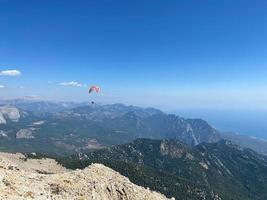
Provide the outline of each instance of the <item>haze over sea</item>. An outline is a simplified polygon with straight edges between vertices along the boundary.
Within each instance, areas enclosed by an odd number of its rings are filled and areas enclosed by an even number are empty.
[[[201,118],[207,121],[214,127],[224,132],[234,132],[240,134],[258,137],[263,139],[267,139],[267,110],[247,110],[233,109],[225,110],[219,109],[221,110],[209,109],[180,109],[172,112],[180,116],[188,118]]]

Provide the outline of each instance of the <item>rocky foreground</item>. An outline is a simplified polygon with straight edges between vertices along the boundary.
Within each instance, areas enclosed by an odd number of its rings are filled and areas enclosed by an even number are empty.
[[[49,200],[47,199],[56,200],[121,200],[165,200],[167,198],[161,194],[149,190],[131,183],[128,178],[125,177],[113,170],[100,164],[93,164],[83,170],[68,170],[61,166],[51,159],[26,159],[24,155],[18,154],[0,153],[0,200],[20,200],[28,199]]]

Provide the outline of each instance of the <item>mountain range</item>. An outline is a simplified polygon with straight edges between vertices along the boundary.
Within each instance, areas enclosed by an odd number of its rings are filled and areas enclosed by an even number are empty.
[[[114,145],[127,143],[139,138],[161,139],[176,138],[190,146],[194,146],[204,142],[210,143],[219,141],[221,139],[228,139],[241,146],[251,148],[260,153],[267,155],[267,142],[262,140],[240,135],[230,134],[223,133],[209,125],[207,122],[201,119],[187,119],[171,114],[167,114],[157,109],[151,108],[142,108],[134,106],[128,106],[121,104],[101,105],[84,103],[39,101],[35,100],[15,99],[17,100],[1,101],[0,114],[0,151],[23,152],[37,152],[41,153],[63,155],[98,149]]]
[[[42,102],[30,102],[25,106],[25,101],[21,102],[17,101],[13,106],[7,104],[0,107],[0,115],[2,118],[0,125],[1,135],[1,150],[7,150],[25,152],[44,152],[50,154],[55,153],[59,154],[66,153],[71,153],[93,149],[97,149],[112,145],[121,144],[133,141],[134,139],[142,137],[156,139],[173,138],[177,138],[190,145],[195,145],[204,142],[217,142],[220,138],[219,133],[206,122],[200,119],[186,119],[174,115],[166,114],[159,110],[152,108],[143,108],[132,106],[126,106],[122,104],[102,105],[89,105],[70,108],[58,111],[59,108],[52,111],[47,112],[47,110],[40,112],[39,106],[37,106],[37,111],[32,110],[34,106],[43,104],[48,105],[52,103]],[[22,102],[25,107],[32,108],[28,110],[22,109]],[[41,143],[46,145],[40,145]]]
[[[0,111],[0,151],[26,153],[26,159],[35,158],[52,157],[64,166],[71,169],[85,168],[94,163],[101,163],[129,178],[134,183],[159,192],[170,198],[193,200],[263,200],[267,199],[267,159],[264,155],[267,151],[266,141],[256,138],[228,133],[223,133],[209,125],[206,121],[199,119],[188,119],[172,114],[167,114],[157,109],[151,108],[142,108],[134,106],[128,106],[121,104],[101,105],[84,103],[29,101],[24,99],[7,102],[1,102]]]

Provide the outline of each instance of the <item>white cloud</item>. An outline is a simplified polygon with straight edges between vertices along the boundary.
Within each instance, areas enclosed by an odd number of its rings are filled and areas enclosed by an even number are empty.
[[[17,76],[21,75],[21,72],[17,70],[2,70],[4,71],[0,71],[0,75],[3,76]]]
[[[75,81],[71,81],[69,82],[65,82],[59,83],[59,85],[66,86],[71,86],[78,87],[82,87],[82,84]]]
[[[6,88],[5,87],[4,85],[0,85],[0,89],[2,88]]]

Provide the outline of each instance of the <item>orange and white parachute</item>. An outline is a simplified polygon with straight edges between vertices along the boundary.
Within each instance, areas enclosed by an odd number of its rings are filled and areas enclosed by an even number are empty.
[[[92,86],[90,87],[88,93],[89,91],[89,94],[93,92],[94,91],[97,93],[99,93],[101,89],[99,88],[101,87],[96,86]]]
[[[89,89],[88,93],[90,94],[95,91],[97,93],[101,92],[100,91],[100,87],[96,86],[91,86]],[[93,101],[90,103],[95,104],[95,102]]]

